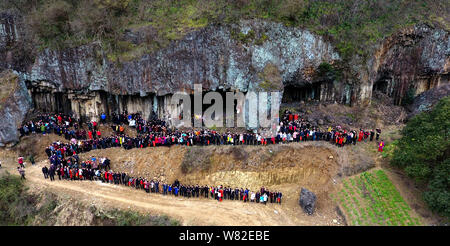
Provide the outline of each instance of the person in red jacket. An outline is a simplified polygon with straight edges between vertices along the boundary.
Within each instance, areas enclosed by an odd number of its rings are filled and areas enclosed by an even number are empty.
[[[23,165],[24,161],[23,163],[23,157],[19,157],[18,159],[18,163],[22,169],[23,167],[24,169],[24,163]]]
[[[220,192],[220,196],[219,201],[221,202],[223,198],[223,189],[220,189],[219,192]]]
[[[111,171],[108,175],[108,179],[110,184],[114,183],[113,182],[113,177]]]
[[[383,140],[381,140],[380,144],[379,142],[378,152],[383,152],[383,149],[385,145]]]
[[[93,140],[91,139],[93,139],[92,131],[89,130],[88,133],[89,139]]]

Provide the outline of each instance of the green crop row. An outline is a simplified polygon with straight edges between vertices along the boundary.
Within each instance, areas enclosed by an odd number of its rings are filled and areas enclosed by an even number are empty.
[[[419,218],[413,217],[410,215],[411,209],[383,170],[374,170],[376,171],[365,172],[353,178],[349,178],[342,181],[343,187],[339,191],[334,201],[340,204],[348,217],[348,220],[354,225],[410,225],[421,225]]]

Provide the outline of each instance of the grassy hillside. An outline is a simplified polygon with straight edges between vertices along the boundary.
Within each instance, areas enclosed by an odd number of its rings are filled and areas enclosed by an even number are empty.
[[[343,57],[348,58],[356,54],[366,57],[373,45],[401,28],[421,22],[437,24],[449,30],[448,2],[443,0],[276,0],[107,0],[5,0],[0,3],[0,9],[17,9],[24,14],[27,23],[37,43],[43,48],[49,47],[55,49],[75,46],[99,40],[110,54],[110,58],[133,59],[151,50],[165,46],[172,40],[180,39],[187,33],[213,23],[235,23],[241,19],[250,19],[255,18],[281,22],[288,26],[304,27],[314,32],[327,37],[334,43]],[[145,42],[134,44],[124,39],[124,32],[128,29],[138,29],[145,33]]]

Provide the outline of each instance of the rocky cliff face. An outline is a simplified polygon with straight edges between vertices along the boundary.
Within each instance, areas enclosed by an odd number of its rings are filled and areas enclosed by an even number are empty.
[[[410,28],[388,38],[379,47],[367,64],[358,62],[344,63],[332,45],[322,37],[300,28],[288,27],[278,23],[252,20],[242,21],[236,25],[211,25],[203,29],[189,33],[183,39],[174,41],[166,47],[131,61],[112,62],[97,43],[59,51],[46,49],[32,55],[25,51],[26,37],[19,17],[3,13],[0,17],[0,69],[10,68],[18,72],[22,87],[28,89],[27,100],[33,102],[34,108],[43,111],[73,112],[78,117],[96,118],[102,112],[110,113],[116,111],[142,112],[145,118],[155,113],[160,117],[173,117],[180,107],[171,104],[171,95],[179,90],[191,93],[195,84],[201,83],[204,91],[266,91],[277,90],[284,93],[283,101],[294,102],[314,100],[349,104],[370,102],[373,90],[380,90],[396,99],[399,105],[410,87],[417,94],[448,82],[450,42],[449,32],[423,25]],[[344,66],[343,77],[323,76],[320,68],[323,64]],[[127,30],[125,37],[132,43],[142,42],[141,31]]]
[[[7,71],[0,73],[0,115],[2,124],[0,128],[0,147],[18,142],[19,140],[19,134],[17,130],[25,116],[31,108],[32,104],[25,85],[23,81],[20,80],[17,74],[7,70]]]
[[[238,26],[210,26],[204,29],[189,34],[181,40],[174,42],[167,47],[147,55],[136,61],[124,62],[119,65],[108,61],[98,46],[94,45],[85,46],[60,52],[47,50],[39,54],[26,77],[30,81],[51,81],[58,91],[71,90],[87,90],[91,91],[102,90],[115,94],[127,95],[138,94],[142,96],[151,93],[161,96],[183,89],[192,90],[194,83],[201,83],[206,90],[227,89],[245,91],[257,88],[262,79],[260,75],[268,64],[275,65],[284,81],[292,80],[296,74],[302,74],[301,80],[308,81],[307,69],[315,69],[323,62],[332,63],[340,58],[330,44],[324,41],[321,37],[304,30],[293,28],[287,28],[280,24],[267,22],[244,21]],[[246,40],[239,40],[238,34],[247,35]]]
[[[290,84],[301,88],[313,85],[314,72],[321,63],[334,63],[341,60],[330,43],[326,42],[320,37],[302,29],[285,27],[278,23],[254,21],[242,21],[238,26],[211,26],[189,34],[181,40],[173,42],[167,47],[146,55],[135,61],[116,63],[109,61],[98,45],[93,44],[62,51],[45,50],[37,56],[34,62],[24,77],[32,91],[32,95],[36,95],[46,88],[44,92],[64,93],[62,101],[71,101],[71,109],[79,116],[85,115],[91,117],[97,116],[101,111],[109,112],[111,108],[128,109],[138,109],[147,117],[154,110],[160,115],[166,115],[174,106],[169,103],[171,94],[178,91],[192,92],[195,83],[201,83],[204,91],[240,91],[244,92],[262,90],[283,89],[283,85]],[[332,86],[328,86],[327,92],[334,95],[328,97],[343,102]],[[305,97],[310,96],[311,92],[306,92]],[[36,106],[43,100],[37,99]],[[320,90],[321,84],[316,85]],[[106,105],[113,105],[109,109]]]
[[[449,32],[439,29],[434,29],[426,25],[420,25],[409,28],[386,39],[373,57],[369,71],[369,80],[375,90],[379,90],[395,98],[396,103],[401,104],[409,89],[415,96],[432,88],[449,83],[450,55],[450,39]]]

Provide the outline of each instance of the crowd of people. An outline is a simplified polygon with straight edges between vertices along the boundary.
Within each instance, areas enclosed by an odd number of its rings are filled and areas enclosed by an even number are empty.
[[[56,134],[60,136],[64,135],[65,139],[69,140],[72,139],[82,140],[93,139],[101,138],[102,135],[96,121],[91,121],[86,123],[88,130],[86,131],[83,127],[84,124],[82,120],[75,120],[72,116],[65,114],[40,114],[33,120],[26,122],[18,129],[21,137],[26,135],[35,134],[48,134],[52,133]]]
[[[140,114],[129,114],[125,112],[121,114],[115,114],[111,116],[113,125],[111,126],[114,133],[110,136],[103,136],[97,126],[97,122],[88,122],[88,132],[81,128],[81,123],[74,121],[69,115],[57,115],[53,116],[45,115],[41,116],[36,122],[30,121],[21,128],[25,135],[35,131],[35,129],[41,129],[41,133],[49,133],[53,130],[56,134],[63,135],[69,142],[65,143],[55,142],[46,149],[47,154],[54,149],[59,149],[62,153],[77,154],[95,149],[102,149],[114,147],[122,147],[126,149],[177,145],[196,146],[219,145],[264,145],[308,141],[326,141],[341,147],[363,141],[379,140],[381,129],[366,131],[362,129],[358,130],[346,130],[338,126],[322,130],[312,125],[297,115],[286,111],[279,125],[276,136],[264,137],[257,132],[243,132],[239,133],[227,132],[222,133],[207,128],[199,130],[180,130],[168,128],[163,120],[153,119],[147,121],[143,119]],[[135,138],[124,134],[124,124],[134,126],[138,134]],[[381,152],[382,147],[378,147]],[[380,146],[384,146],[383,142]]]
[[[214,187],[205,185],[201,186],[197,185],[188,185],[182,184],[177,180],[172,184],[161,182],[157,180],[150,180],[146,178],[131,176],[123,172],[115,172],[110,169],[110,162],[106,157],[98,158],[92,157],[87,161],[80,162],[76,155],[66,159],[53,152],[50,158],[50,169],[45,166],[41,169],[45,179],[49,179],[54,182],[57,175],[59,180],[82,181],[99,181],[106,183],[117,185],[124,185],[133,188],[143,190],[148,193],[156,193],[166,195],[178,196],[188,198],[208,198],[215,199],[220,202],[224,200],[239,200],[245,202],[252,202],[265,204],[268,202],[281,204],[282,200],[282,193],[278,191],[269,191],[263,187],[257,192],[250,191],[249,189],[225,187],[221,186]]]
[[[378,129],[365,130],[361,129],[357,130],[348,130],[344,129],[340,126],[333,127],[329,126],[326,130],[322,130],[317,127],[313,126],[308,122],[297,114],[294,114],[286,109],[277,130],[280,139],[285,139],[290,142],[296,142],[312,140],[312,141],[319,140],[324,140],[332,143],[340,147],[351,144],[355,145],[357,142],[366,141],[372,141],[374,140],[379,141],[381,129],[377,128]]]
[[[269,191],[262,187],[259,191],[255,192],[242,188],[185,185],[176,180],[172,185],[140,177],[132,177],[127,174],[110,170],[110,161],[107,157],[98,158],[92,157],[87,161],[80,162],[78,154],[96,149],[104,149],[114,147],[122,147],[126,149],[178,145],[194,146],[217,145],[265,145],[307,141],[326,141],[341,147],[363,141],[378,141],[381,133],[381,129],[363,130],[346,130],[339,126],[321,129],[311,124],[297,114],[285,111],[278,127],[276,136],[264,137],[257,132],[246,132],[236,133],[230,132],[220,133],[212,129],[190,130],[171,129],[163,120],[153,118],[146,120],[138,113],[129,114],[125,111],[121,114],[113,114],[109,117],[113,134],[109,136],[102,136],[97,121],[87,122],[87,131],[83,126],[83,122],[65,114],[41,114],[35,120],[29,121],[22,125],[20,129],[21,136],[36,133],[46,134],[53,133],[64,136],[69,141],[65,143],[58,141],[45,148],[51,166],[42,169],[45,178],[54,181],[56,176],[61,180],[100,180],[101,182],[127,186],[153,193],[186,197],[210,197],[219,201],[225,200],[240,200],[246,202],[265,203],[269,202],[281,204],[282,193]],[[134,127],[137,133],[136,137],[126,136],[124,125]],[[25,179],[23,160],[19,158],[19,173]],[[103,112],[100,116],[100,124],[106,124],[108,117]],[[385,146],[382,140],[379,144],[379,152]]]

